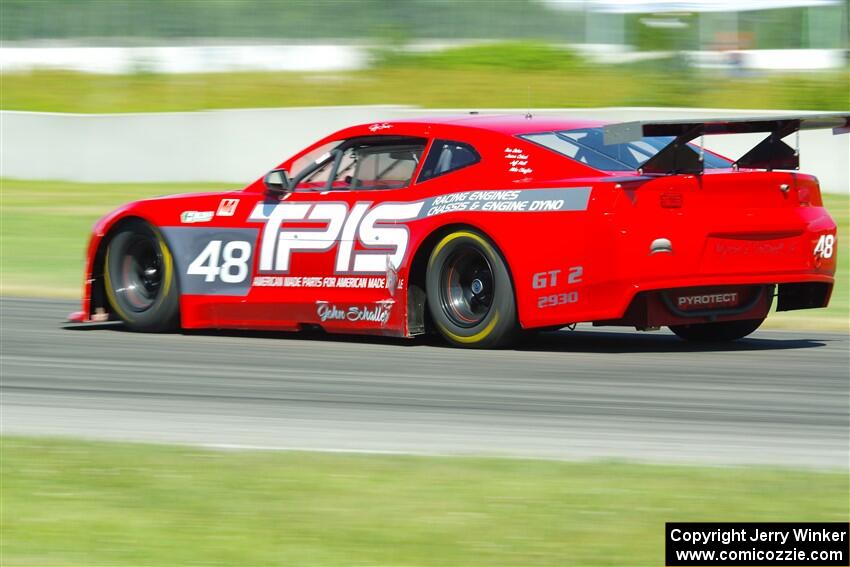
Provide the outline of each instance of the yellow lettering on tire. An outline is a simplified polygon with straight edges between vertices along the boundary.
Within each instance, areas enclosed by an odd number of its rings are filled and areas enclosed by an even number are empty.
[[[487,252],[494,253],[493,249],[487,241],[478,235],[467,231],[461,231],[452,233],[445,237],[437,244],[432,252],[428,268],[432,266],[434,260],[438,254],[447,244],[456,239],[462,237],[467,237],[474,240],[487,249]]]
[[[159,241],[160,247],[162,253],[164,269],[165,269],[165,279],[162,291],[163,297],[167,295],[171,287],[173,276],[173,262],[172,257],[163,237],[158,230],[154,230]]]
[[[459,238],[468,238],[475,241],[490,254],[495,255],[495,251],[487,240],[476,234],[468,231],[459,231],[450,234],[443,238],[434,248],[431,254],[428,267],[430,270],[435,259],[443,248],[451,242]],[[472,335],[468,336],[457,335],[445,328],[446,327],[438,322],[436,323],[442,332],[456,342],[464,344],[473,344],[482,341],[491,333],[498,323],[499,319],[499,312],[494,312],[492,318],[482,330]]]
[[[441,324],[437,323],[443,333],[450,337],[454,341],[465,344],[471,344],[479,342],[487,337],[492,331],[498,322],[499,317],[498,313],[494,313],[493,317],[484,329],[473,335],[469,336],[463,336],[455,334],[449,331]]]

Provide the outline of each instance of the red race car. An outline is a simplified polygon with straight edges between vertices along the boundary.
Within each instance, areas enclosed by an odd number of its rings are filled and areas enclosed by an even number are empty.
[[[825,307],[830,299],[836,262],[836,225],[823,206],[817,179],[797,172],[798,152],[781,139],[801,129],[832,128],[837,134],[850,130],[850,113],[783,117],[614,123],[533,117],[468,116],[367,124],[348,128],[322,139],[240,191],[172,196],[133,202],[105,216],[95,225],[88,250],[82,311],[72,317],[79,322],[119,319],[138,332],[204,328],[286,330],[321,328],[329,332],[411,336],[435,330],[452,344],[469,348],[507,345],[523,330],[560,328],[578,322],[652,329],[667,325],[681,338],[692,340],[735,340],[756,331],[776,298],[778,311]],[[735,161],[704,150],[697,140],[703,135],[766,132],[764,140]]]

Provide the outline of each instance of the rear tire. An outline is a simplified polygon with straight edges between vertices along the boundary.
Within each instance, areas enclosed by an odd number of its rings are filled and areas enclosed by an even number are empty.
[[[159,332],[175,330],[179,325],[179,296],[173,260],[169,249],[160,232],[148,223],[138,220],[134,220],[125,224],[109,241],[104,264],[104,287],[112,309],[130,330],[145,332]]]
[[[747,336],[758,329],[765,319],[744,320],[686,325],[675,325],[669,327],[672,332],[682,339],[694,342],[725,342],[737,340]]]
[[[442,336],[454,346],[470,348],[494,348],[508,346],[516,338],[518,329],[514,291],[506,264],[492,243],[482,235],[470,230],[459,230],[446,235],[436,245],[430,255],[426,277],[427,304],[433,321]]]

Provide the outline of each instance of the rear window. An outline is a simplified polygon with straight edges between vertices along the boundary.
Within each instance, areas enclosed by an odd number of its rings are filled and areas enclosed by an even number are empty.
[[[584,128],[580,129],[547,132],[523,135],[520,137],[549,149],[598,170],[607,171],[637,170],[649,159],[675,139],[669,136],[647,137],[637,141],[618,144],[604,145],[602,128]],[[715,169],[731,167],[732,162],[707,152],[704,155],[704,168]],[[699,151],[698,146],[693,146],[695,150]]]
[[[480,161],[480,156],[473,147],[466,143],[439,139],[432,144],[417,181],[421,182],[474,164]]]

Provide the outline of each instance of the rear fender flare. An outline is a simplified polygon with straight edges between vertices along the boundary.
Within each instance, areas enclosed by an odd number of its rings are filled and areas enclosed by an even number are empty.
[[[512,268],[499,243],[491,234],[476,225],[465,222],[455,222],[443,224],[432,229],[425,237],[421,239],[411,257],[408,269],[405,334],[411,334],[411,322],[426,321],[428,312],[426,302],[419,299],[425,296],[425,279],[429,257],[439,241],[448,234],[459,231],[471,231],[479,234],[486,238],[505,262],[515,298],[517,291]]]

